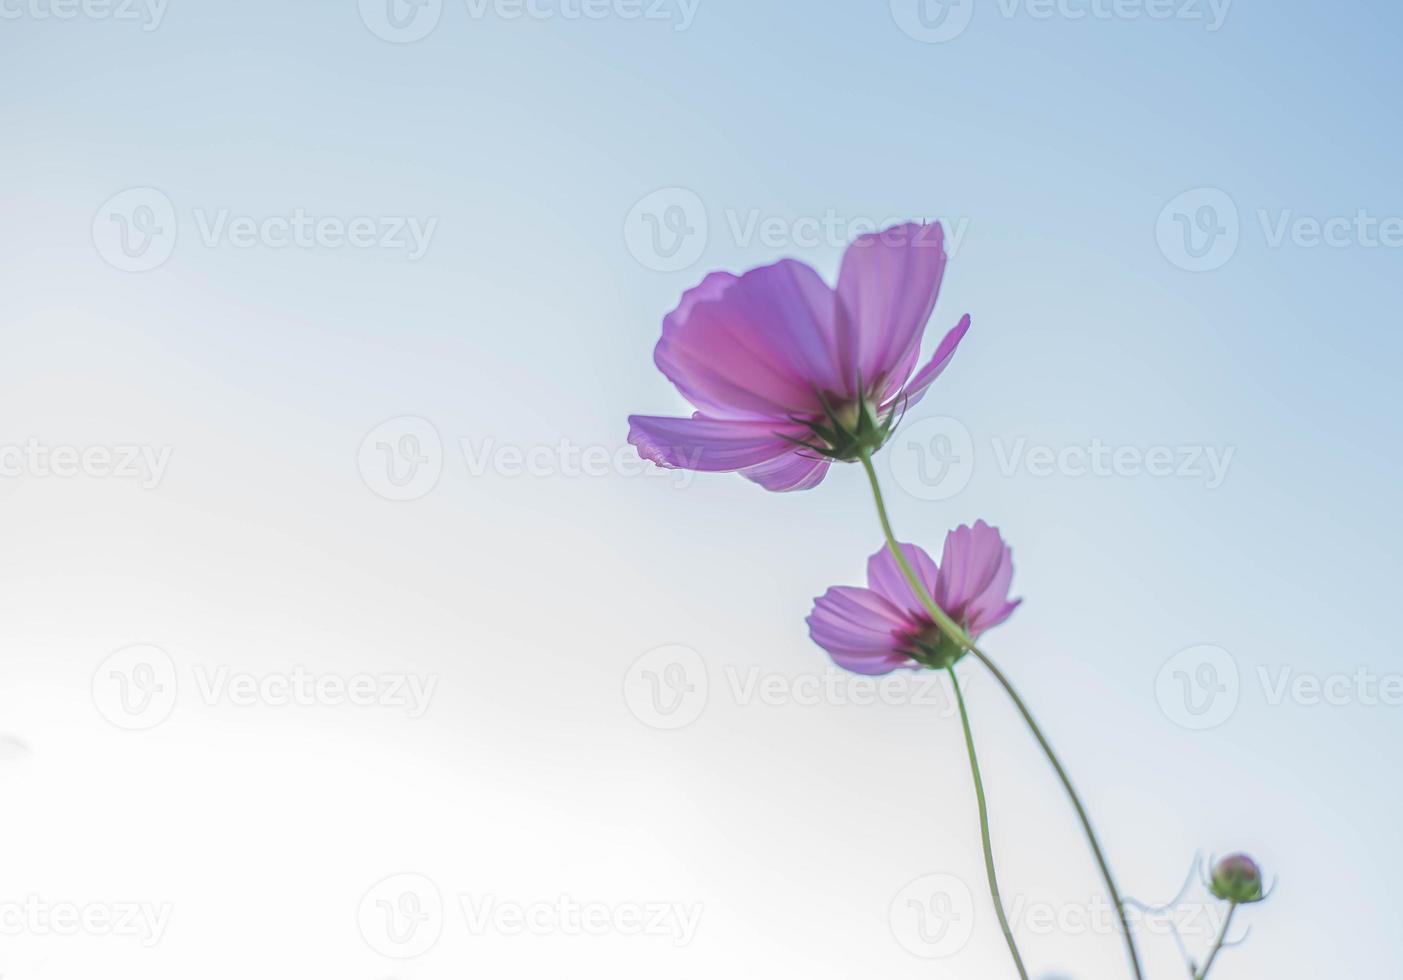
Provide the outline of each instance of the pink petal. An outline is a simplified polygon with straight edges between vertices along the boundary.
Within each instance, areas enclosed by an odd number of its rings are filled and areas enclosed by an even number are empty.
[[[827,651],[841,667],[862,674],[882,674],[908,665],[912,662],[901,650],[900,637],[910,626],[899,609],[871,590],[854,587],[834,587],[816,600],[813,611],[807,621],[812,639]]]
[[[998,530],[981,520],[972,527],[962,526],[947,534],[935,595],[938,604],[976,635],[1006,620],[1019,603],[1008,599],[1013,569],[1010,549],[1004,544]]]
[[[868,584],[870,588],[907,613],[909,617],[923,625],[929,622],[929,613],[906,579],[890,550],[884,547],[869,558],[867,569]],[[902,551],[920,581],[934,594],[939,572],[934,562],[924,550],[917,546],[909,544],[900,544]]]
[[[715,418],[787,418],[794,415],[821,415],[820,390],[833,390],[840,378],[834,343],[834,299],[832,291],[812,268],[798,262],[787,260],[750,271],[738,278],[715,273],[686,294],[677,308],[665,318],[662,337],[655,350],[655,363],[695,407]]]
[[[710,472],[734,471],[757,466],[794,452],[796,447],[781,436],[801,437],[809,431],[805,427],[758,420],[717,420],[698,415],[691,418],[631,416],[629,442],[636,447],[641,456],[661,466]]]
[[[816,486],[826,477],[831,461],[823,457],[815,457],[810,452],[791,445],[791,449],[796,450],[772,460],[742,469],[740,473],[770,491],[781,492],[807,490]]]
[[[931,360],[916,374],[894,400],[899,401],[904,409],[914,406],[922,399],[926,391],[943,372],[952,360],[957,348],[970,328],[971,320],[967,313],[959,322],[942,340]]]
[[[876,387],[882,400],[896,392],[906,381],[915,365],[924,331],[935,305],[947,259],[942,226],[906,224],[861,237],[850,245],[843,258],[837,291],[840,299],[838,313],[839,335],[855,354],[855,367],[869,391]]]

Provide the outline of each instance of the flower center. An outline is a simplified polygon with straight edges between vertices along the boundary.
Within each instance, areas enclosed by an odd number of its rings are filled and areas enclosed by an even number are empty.
[[[853,461],[879,450],[890,436],[897,422],[896,412],[890,411],[885,418],[880,418],[878,406],[866,397],[836,401],[820,395],[825,414],[821,417],[794,420],[807,426],[813,434],[812,438],[804,440],[793,440],[811,451],[837,461]]]
[[[908,637],[906,652],[915,660],[924,666],[934,669],[944,669],[951,666],[964,656],[966,651],[942,632],[938,627],[931,623],[920,631]]]

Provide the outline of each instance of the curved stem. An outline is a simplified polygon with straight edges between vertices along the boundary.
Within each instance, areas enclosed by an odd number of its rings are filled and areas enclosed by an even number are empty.
[[[888,548],[914,592],[941,631],[980,661],[987,668],[1011,699],[1052,766],[1075,810],[1091,848],[1102,877],[1116,908],[1134,975],[1137,980],[1143,980],[1143,974],[1136,946],[1125,911],[1125,905],[1086,810],[1065,769],[1025,703],[1007,678],[956,622],[940,608],[909,564],[893,533],[875,469],[869,454],[864,452],[860,457],[869,480]]]
[[[1028,980],[1028,975],[1020,954],[1003,906],[993,856],[986,799],[967,709],[954,667],[950,665],[947,669],[959,708],[978,805],[982,844],[987,878],[996,913],[1020,978]]]
[[[1223,947],[1231,925],[1233,917],[1238,907],[1238,903],[1232,902],[1219,935],[1201,971],[1195,975],[1195,980],[1205,980],[1219,953]]]
[[[1063,786],[1081,823],[1102,877],[1115,905],[1121,924],[1134,973],[1138,980],[1143,980],[1138,954],[1125,912],[1124,903],[1088,814],[1064,767],[1025,703],[1005,676],[983,651],[971,644],[968,649],[989,671],[1009,696],[1045,754]]]

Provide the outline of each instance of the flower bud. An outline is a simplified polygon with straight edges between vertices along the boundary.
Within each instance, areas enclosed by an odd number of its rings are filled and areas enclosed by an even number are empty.
[[[1261,901],[1264,897],[1261,871],[1257,864],[1245,854],[1233,854],[1217,862],[1212,869],[1210,887],[1213,894],[1220,899],[1238,904],[1248,904]]]

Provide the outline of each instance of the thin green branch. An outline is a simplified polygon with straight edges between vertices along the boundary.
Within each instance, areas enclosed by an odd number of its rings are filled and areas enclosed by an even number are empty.
[[[1138,952],[1125,910],[1125,903],[1117,886],[1088,814],[1064,767],[1027,706],[1007,678],[986,654],[976,646],[965,630],[940,608],[909,564],[893,532],[876,471],[869,453],[864,452],[860,457],[870,483],[880,521],[889,550],[912,589],[937,626],[954,642],[973,655],[989,670],[1013,702],[1052,766],[1073,806],[1089,843],[1103,880],[1115,905],[1135,979],[1144,980]]]

